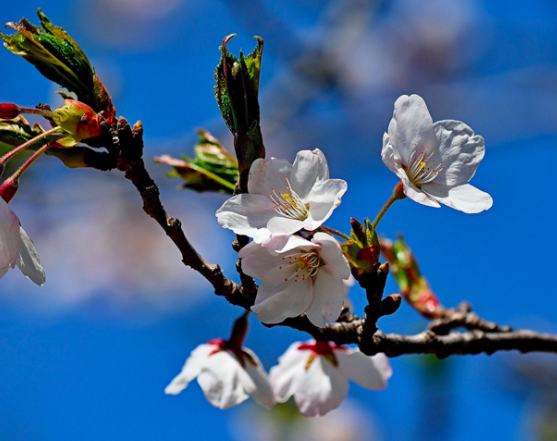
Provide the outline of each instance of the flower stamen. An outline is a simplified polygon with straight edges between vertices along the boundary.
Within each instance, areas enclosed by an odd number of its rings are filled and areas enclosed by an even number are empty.
[[[429,146],[426,146],[426,149],[421,151],[421,153],[414,159],[415,156],[418,151],[418,148],[415,149],[409,159],[411,165],[406,172],[408,177],[413,184],[419,187],[434,180],[444,168],[442,160],[436,168],[433,164],[436,162],[432,158],[436,151],[428,152]],[[428,156],[425,155],[427,151]]]
[[[316,250],[312,250],[308,252],[302,252],[290,255],[282,258],[288,260],[288,265],[280,266],[278,270],[284,270],[288,273],[292,270],[292,274],[288,277],[285,277],[285,281],[293,280],[294,282],[303,281],[316,275],[320,266],[322,266],[321,258]]]
[[[273,209],[280,215],[292,219],[302,221],[307,219],[309,211],[309,204],[304,204],[302,200],[297,193],[293,190],[290,182],[287,176],[284,177],[288,186],[284,186],[285,193],[280,191],[277,193],[275,189],[272,187],[269,195],[274,204]]]

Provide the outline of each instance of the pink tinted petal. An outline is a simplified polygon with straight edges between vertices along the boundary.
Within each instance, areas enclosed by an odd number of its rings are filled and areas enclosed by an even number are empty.
[[[474,175],[478,166],[485,154],[485,142],[483,137],[474,134],[473,130],[467,125],[459,121],[449,120],[435,122],[434,126],[435,132],[440,142],[441,159],[445,168],[436,177],[433,182],[442,185],[457,186],[467,183]]]
[[[10,267],[14,268],[19,258],[19,252],[21,240],[19,233],[19,220],[15,214],[4,200],[0,197],[0,269],[6,269]]]
[[[259,194],[267,197],[269,193],[274,190],[275,192],[283,191],[284,187],[287,186],[285,176],[290,177],[292,169],[292,165],[286,160],[272,158],[266,162],[262,159],[257,159],[250,168],[248,184],[248,192],[251,194]]]
[[[292,168],[291,181],[292,187],[299,197],[304,200],[311,190],[317,181],[321,161],[325,160],[325,167],[326,165],[326,161],[323,155],[319,155],[315,152],[308,150],[305,150],[298,152]]]
[[[347,184],[344,180],[336,179],[330,179],[325,181],[321,181],[316,184],[307,198],[307,203],[309,203],[309,216],[312,222],[307,222],[306,229],[314,230],[330,217],[334,209],[340,205],[342,197],[347,189]]]
[[[463,212],[471,214],[480,212],[491,208],[493,204],[493,200],[489,194],[478,189],[470,184],[466,184],[455,187],[449,187],[432,183],[422,186],[423,190],[440,202],[450,207]]]
[[[183,367],[181,372],[177,375],[165,389],[165,393],[168,394],[174,395],[178,394],[187,387],[190,382],[200,373],[202,366],[210,353],[215,349],[215,345],[204,344],[197,347],[190,355]]]
[[[33,243],[23,228],[19,227],[20,233],[20,252],[17,264],[23,274],[39,286],[42,286],[46,280],[46,275],[41,263],[37,252]]]
[[[252,365],[250,361],[246,361],[245,366],[245,370],[247,374],[251,379],[255,387],[255,389],[250,394],[258,403],[270,409],[275,403],[275,401],[272,387],[268,377],[264,370],[260,361],[256,355],[250,350],[246,348],[242,349],[249,354],[257,364],[256,366]]]
[[[244,401],[250,396],[245,392],[244,385],[251,381],[243,369],[234,356],[227,351],[220,351],[210,356],[198,375],[197,380],[207,399],[214,406],[222,409],[226,409]]]
[[[304,416],[309,417],[320,415],[324,415],[330,411],[339,407],[348,392],[348,382],[342,373],[327,360],[323,357],[319,356],[313,361],[309,367],[299,379],[294,396],[299,409]]]
[[[270,369],[270,380],[274,391],[275,399],[279,402],[285,402],[295,393],[296,381],[297,377],[303,375],[310,352],[297,350],[301,343],[297,342],[290,345],[286,352],[279,359],[279,364]]]
[[[319,252],[320,256],[325,263],[325,264],[329,266],[340,279],[348,279],[351,274],[350,267],[342,252],[339,242],[328,234],[319,232],[313,236],[312,242],[319,244],[321,248]]]
[[[433,122],[426,105],[424,101],[420,96],[416,95],[407,96],[403,95],[396,100],[393,117],[388,128],[388,136],[390,137],[391,143],[399,153],[402,163],[406,166],[410,165],[410,157],[416,148],[420,151],[425,149],[428,145],[431,151],[438,149],[438,143],[433,126]]]
[[[259,287],[255,303],[250,310],[256,313],[260,321],[264,323],[279,323],[290,317],[295,317],[306,311],[313,298],[313,285],[311,277],[303,281],[296,282],[292,279],[279,285],[262,281]]]
[[[440,208],[439,202],[432,197],[428,196],[422,189],[417,188],[413,183],[409,181],[406,176],[402,181],[404,185],[403,189],[406,196],[414,201],[424,205],[436,208]],[[424,185],[429,185],[428,183]]]
[[[325,326],[327,320],[333,321],[337,319],[340,314],[342,308],[344,297],[344,286],[341,278],[338,277],[334,271],[330,270],[328,265],[320,267],[318,273],[314,278],[314,294],[313,301],[306,310],[306,314],[309,320],[316,326],[321,327]]]
[[[273,203],[270,198],[261,195],[241,194],[228,199],[216,213],[217,220],[222,227],[230,229],[237,234],[244,235],[251,237],[259,243],[267,239],[270,235],[266,228],[269,220],[278,215],[273,208]]]
[[[376,390],[384,389],[387,385],[387,381],[392,375],[392,370],[389,362],[386,356],[382,353],[371,357],[366,355],[359,351],[354,351],[346,352],[342,350],[335,350],[335,354],[339,363],[339,368],[345,376],[365,388]]]

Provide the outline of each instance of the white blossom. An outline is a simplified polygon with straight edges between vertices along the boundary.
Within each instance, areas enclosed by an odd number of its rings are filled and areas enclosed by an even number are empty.
[[[191,381],[196,378],[208,401],[217,408],[226,409],[241,403],[251,396],[260,404],[268,408],[272,407],[275,403],[272,390],[267,376],[257,356],[248,348],[234,349],[223,340],[214,340],[206,344],[200,345],[193,351],[180,372],[165,389],[166,394],[176,395],[186,388]]]
[[[317,342],[313,341],[305,343],[298,342],[291,345],[283,356],[279,358],[279,364],[270,370],[270,379],[277,402],[286,402],[292,395],[302,415],[309,417],[323,415],[340,406],[348,391],[348,380],[352,380],[367,389],[379,390],[387,387],[387,380],[392,376],[392,370],[386,356],[382,353],[372,356],[367,356],[359,351],[325,342]]]
[[[485,153],[485,143],[483,137],[474,134],[471,128],[460,121],[448,120],[433,122],[423,99],[419,95],[403,96],[398,98],[395,104],[394,113],[383,139],[382,160],[401,180],[404,186],[404,194],[418,203],[433,207],[440,207],[439,202],[455,209],[468,213],[477,213],[491,208],[493,202],[491,196],[468,183],[474,174]]]
[[[310,321],[315,325],[320,327],[324,326],[327,320],[336,320],[341,312],[344,296],[344,281],[350,277],[350,268],[346,259],[343,255],[339,243],[328,234],[317,232],[310,241],[296,235],[274,235],[264,246],[252,242],[240,251],[239,256],[242,260],[242,269],[244,273],[260,280],[258,292],[252,309],[263,323],[278,323],[289,317],[295,317],[305,312]]]
[[[267,161],[261,159],[255,160],[250,169],[248,183],[248,193],[235,196],[226,201],[216,213],[220,226],[233,230],[236,234],[252,237],[256,243],[262,243],[269,239],[272,234],[291,234],[304,229],[313,231],[329,218],[335,208],[340,204],[342,196],[347,188],[346,182],[339,179],[329,179],[329,172],[327,162],[322,152],[318,149],[299,151],[293,165],[285,160],[273,158]]]
[[[23,274],[39,286],[44,284],[46,278],[44,270],[40,262],[38,254],[30,238],[21,226],[18,218],[6,202],[0,197],[0,278],[4,276],[10,267],[13,268],[17,265]]]

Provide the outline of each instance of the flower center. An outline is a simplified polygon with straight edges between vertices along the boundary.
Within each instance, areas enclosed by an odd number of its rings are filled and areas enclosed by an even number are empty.
[[[437,166],[433,165],[436,161],[432,158],[437,150],[433,150],[430,154],[428,145],[425,150],[422,150],[420,154],[416,156],[418,152],[418,148],[415,149],[410,158],[409,162],[411,165],[406,171],[408,177],[413,184],[419,187],[434,180],[441,171],[445,168],[442,164],[442,160]]]
[[[305,366],[306,371],[310,367],[311,363],[319,356],[323,357],[330,362],[333,366],[338,367],[338,360],[334,352],[336,350],[347,351],[344,347],[340,346],[324,341],[317,341],[314,343],[305,343],[298,346],[298,350],[302,351],[307,350],[311,351]]]
[[[275,205],[273,207],[278,214],[285,217],[301,221],[307,219],[309,211],[309,204],[304,204],[302,200],[296,192],[292,188],[287,176],[285,176],[287,186],[284,187],[285,192],[280,191],[277,193],[275,189],[271,188],[269,195]]]
[[[288,277],[285,277],[285,281],[293,280],[294,282],[298,282],[300,280],[304,281],[308,278],[312,277],[316,275],[320,266],[322,265],[320,257],[316,250],[312,250],[308,252],[301,252],[281,257],[284,262],[283,266],[279,266],[279,270],[283,270],[288,273],[292,270],[292,274]]]

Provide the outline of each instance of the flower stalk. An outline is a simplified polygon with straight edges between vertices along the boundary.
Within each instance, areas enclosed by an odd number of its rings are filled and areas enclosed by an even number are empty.
[[[404,189],[402,181],[399,181],[395,187],[391,196],[381,210],[375,219],[372,224],[373,229],[375,230],[377,226],[390,207],[392,206],[395,201],[402,199],[406,197],[403,190]]]

